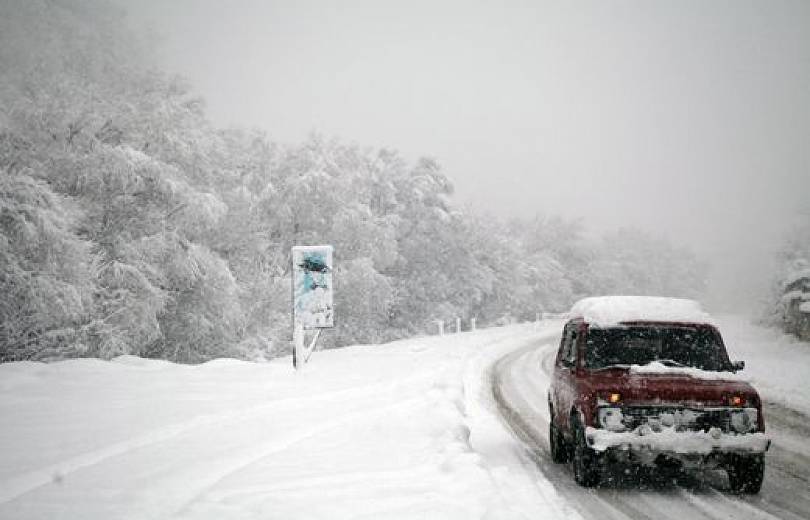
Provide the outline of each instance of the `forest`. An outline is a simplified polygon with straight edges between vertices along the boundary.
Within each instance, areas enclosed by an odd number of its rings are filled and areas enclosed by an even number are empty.
[[[331,243],[335,250],[335,328],[322,336],[327,348],[435,333],[435,320],[476,319],[480,326],[534,318],[537,312],[566,310],[574,300],[586,295],[620,293],[697,297],[704,288],[706,267],[690,251],[638,229],[619,229],[594,238],[580,222],[538,212],[536,217],[506,220],[462,206],[453,197],[453,185],[436,157],[406,158],[391,149],[373,149],[347,141],[315,134],[297,145],[273,141],[271,120],[267,132],[241,128],[219,128],[206,117],[205,103],[186,81],[158,68],[152,41],[128,28],[124,12],[104,1],[103,0],[0,2],[0,294],[0,362],[85,357],[111,358],[122,353],[193,364],[221,356],[261,361],[290,352],[290,250],[293,245]]]

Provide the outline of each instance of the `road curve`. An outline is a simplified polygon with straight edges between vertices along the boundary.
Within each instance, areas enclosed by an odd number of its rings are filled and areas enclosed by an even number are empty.
[[[766,475],[761,494],[753,496],[738,496],[727,492],[727,482],[723,472],[688,473],[674,480],[651,474],[611,474],[605,484],[595,489],[585,489],[574,483],[570,466],[551,463],[547,434],[548,426],[547,391],[554,356],[559,340],[559,333],[540,335],[536,343],[509,353],[496,362],[492,370],[492,388],[494,399],[505,422],[525,446],[529,455],[560,495],[586,519],[708,519],[748,518],[753,519],[810,519],[810,451],[805,440],[810,436],[810,418],[775,403],[766,402],[764,412],[773,444],[766,456]]]

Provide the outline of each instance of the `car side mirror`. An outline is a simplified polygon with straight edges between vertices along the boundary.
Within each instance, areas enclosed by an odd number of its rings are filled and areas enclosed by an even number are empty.
[[[744,369],[745,367],[745,361],[739,360],[740,361],[736,361],[732,362],[733,371],[740,371]]]

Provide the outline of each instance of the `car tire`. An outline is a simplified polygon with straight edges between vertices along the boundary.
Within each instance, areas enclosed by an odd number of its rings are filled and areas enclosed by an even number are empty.
[[[581,486],[586,487],[593,487],[599,484],[601,480],[601,475],[600,458],[598,453],[587,445],[584,428],[579,423],[572,418],[574,441],[572,461],[575,481]]]
[[[569,458],[569,448],[562,433],[556,425],[552,414],[552,416],[549,422],[549,441],[551,458],[554,463],[560,464],[568,462]]]
[[[730,489],[733,493],[744,494],[755,494],[759,493],[764,479],[764,455],[734,455],[727,466]]]

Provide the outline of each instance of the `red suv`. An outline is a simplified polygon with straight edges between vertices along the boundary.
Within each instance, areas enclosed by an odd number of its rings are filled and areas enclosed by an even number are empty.
[[[550,416],[549,442],[552,459],[559,464],[572,459],[575,481],[588,488],[599,483],[604,469],[610,465],[626,463],[669,468],[721,468],[727,471],[731,490],[740,493],[758,493],[763,480],[764,454],[771,442],[765,435],[760,397],[754,388],[736,375],[745,363],[730,361],[719,332],[696,302],[689,300],[646,297],[601,297],[582,300],[572,308],[570,319],[564,327],[548,397]]]

